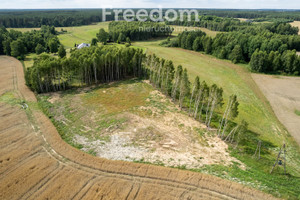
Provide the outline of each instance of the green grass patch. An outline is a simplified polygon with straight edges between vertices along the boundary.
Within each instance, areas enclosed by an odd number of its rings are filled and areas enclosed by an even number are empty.
[[[128,112],[132,112],[137,107],[145,105],[148,103],[146,100],[152,91],[151,86],[136,79],[132,79],[108,84],[104,84],[91,88],[85,88],[68,90],[63,92],[56,93],[52,96],[48,94],[42,94],[38,95],[39,106],[43,111],[51,120],[56,127],[59,133],[64,140],[71,145],[79,149],[83,149],[83,145],[77,144],[74,139],[77,136],[82,136],[91,141],[96,140],[101,140],[104,142],[110,142],[110,136],[108,133],[116,129],[120,130],[128,120],[127,116],[121,114]],[[53,100],[54,97],[57,100]]]
[[[300,111],[298,110],[296,110],[294,111],[296,115],[300,116]]]
[[[10,91],[12,92],[7,92],[0,96],[0,102],[2,102],[12,105],[20,105],[21,107],[22,102],[17,96],[14,92]]]
[[[136,107],[142,106],[146,104],[146,99],[148,98],[149,94],[152,89],[150,85],[145,84],[136,80],[126,80],[128,81],[123,81],[105,85],[96,88],[92,91],[82,96],[82,101],[83,99],[84,104],[95,109],[102,110],[107,114],[116,114],[116,113],[128,111]]]

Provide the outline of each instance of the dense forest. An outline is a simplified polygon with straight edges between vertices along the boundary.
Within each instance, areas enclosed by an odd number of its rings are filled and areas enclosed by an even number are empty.
[[[300,51],[300,36],[295,34],[298,29],[295,29],[288,24],[280,23],[274,23],[268,25],[251,27],[238,31],[217,34],[215,38],[208,36],[202,31],[186,31],[178,35],[175,39],[164,41],[161,45],[177,47],[197,51],[203,51],[208,54],[211,54],[222,59],[228,59],[236,63],[246,63],[250,62],[251,69],[254,71],[263,72],[276,72],[288,74],[299,75],[300,73],[300,57],[296,55],[296,51]]]
[[[107,46],[102,46],[98,47],[91,47],[73,51],[70,58],[58,58],[53,57],[48,54],[41,54],[38,59],[35,60],[34,65],[26,70],[25,76],[27,85],[34,91],[40,93],[54,91],[65,90],[75,85],[79,85],[81,86],[120,80],[126,77],[131,76],[141,77],[145,75],[141,64],[144,56],[142,50],[131,48],[122,48]]]
[[[102,21],[102,9],[75,9],[55,10],[49,9],[47,10],[0,10],[0,26],[3,26],[7,28],[25,28],[40,27],[44,25],[59,27],[77,26],[82,25],[87,25],[93,23]],[[235,27],[235,23],[239,23],[231,18],[247,18],[252,19],[255,21],[269,21],[290,22],[296,20],[300,21],[300,11],[282,10],[238,10],[206,9],[197,9],[201,17],[201,18],[205,18],[206,15],[224,17],[225,21],[220,18],[222,22],[225,27],[220,26],[212,24],[211,23],[212,29],[218,30],[228,30]],[[114,21],[114,14],[112,13],[111,15],[107,15],[106,18],[107,21]],[[166,9],[162,9],[162,15],[165,16]],[[133,9],[135,13],[138,9]],[[119,16],[119,19],[122,19],[122,16]],[[151,9],[145,9],[148,11]],[[180,9],[174,9],[177,11]],[[225,26],[231,26],[228,28]],[[214,26],[218,26],[217,28]]]
[[[290,22],[295,20],[296,21],[300,21],[300,10],[272,10],[268,9],[264,10],[264,9],[255,10],[251,9],[252,10],[240,9],[199,9],[199,14],[206,15],[215,15],[221,17],[243,18],[254,19],[258,19],[266,21],[281,21]]]
[[[128,38],[131,40],[135,41],[142,40],[146,40],[151,38],[160,37],[170,36],[172,34],[173,30],[172,28],[163,24],[158,23],[154,22],[139,22],[133,21],[135,22],[118,21],[120,22],[111,22],[109,25],[109,37],[112,41],[117,42],[117,41],[122,42],[123,42]]]
[[[6,28],[0,28],[0,55],[9,55],[15,57],[19,59],[24,59],[26,54],[31,53],[35,53],[39,54],[45,52],[49,52],[53,53],[57,52],[60,44],[59,40],[56,35],[55,28],[48,26],[42,26],[40,31],[35,30],[28,32],[23,33],[18,31],[13,30],[7,31]]]
[[[209,29],[215,31],[224,31],[226,32],[238,30],[252,25],[252,23],[250,22],[241,22],[240,20],[232,18],[224,18],[211,15],[203,15],[199,16],[199,20],[195,22],[195,16],[193,15],[189,21],[186,15],[183,19],[183,21],[179,19],[179,18],[174,21],[166,21],[166,24],[169,25],[191,26],[196,27],[201,27]]]
[[[297,35],[299,30],[297,27],[292,27],[290,24],[282,22],[266,23],[259,24],[255,24],[250,21],[246,22],[247,21],[243,22],[237,19],[231,18],[225,18],[214,16],[199,16],[199,20],[197,21],[195,20],[195,16],[193,15],[190,20],[185,16],[182,22],[178,17],[178,19],[172,22],[170,22],[166,21],[166,24],[171,25],[189,26],[196,27],[201,27],[209,29],[215,31],[229,32],[232,31],[240,31],[242,30],[247,31],[251,31],[255,30],[257,33],[257,30],[262,29],[266,29],[273,33],[276,33],[284,35]]]
[[[72,26],[87,25],[96,22],[102,21],[102,9],[76,9],[74,10],[4,10],[0,11],[0,26],[3,26],[7,28],[25,28],[40,27],[44,25],[59,27],[67,27]],[[113,16],[107,16],[107,21],[113,20]]]

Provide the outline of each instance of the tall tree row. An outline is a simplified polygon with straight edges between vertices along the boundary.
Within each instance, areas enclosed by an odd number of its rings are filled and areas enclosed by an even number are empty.
[[[269,25],[270,27],[261,26],[255,27],[249,27],[243,30],[225,33],[220,33],[214,38],[208,36],[203,32],[199,30],[197,31],[185,31],[180,34],[174,39],[170,41],[164,41],[161,45],[165,46],[180,47],[186,49],[197,51],[202,51],[208,54],[211,54],[221,59],[228,59],[235,63],[245,63],[249,62],[250,66],[253,71],[268,73],[280,73],[296,75],[300,75],[300,56],[297,55],[296,51],[300,51],[300,35],[288,34],[287,33],[289,29],[284,29],[285,25],[279,26],[281,25],[275,26]]]
[[[97,83],[105,83],[123,79],[130,76],[139,77],[143,77],[146,75],[146,71],[143,67],[142,63],[145,55],[143,53],[141,49],[110,47],[103,46],[99,47],[93,47],[75,51],[72,53],[70,58],[65,58],[67,57],[57,59],[47,54],[42,54],[34,63],[33,67],[26,69],[26,83],[31,89],[39,93],[54,91],[64,90],[75,85],[81,85],[79,86],[89,85]]]
[[[127,37],[128,38],[132,41],[146,40],[152,38],[169,36],[172,34],[173,30],[172,28],[163,24],[154,22],[141,22],[135,21],[131,22],[123,21],[114,21],[109,24],[109,39],[112,41],[117,42],[125,42]]]
[[[155,54],[146,57],[145,62],[145,68],[149,68],[149,79],[151,84],[159,90],[171,98],[173,102],[178,103],[180,109],[185,111],[193,118],[200,121],[206,125],[208,129],[214,129],[211,127],[212,121],[217,122],[218,120],[218,113],[221,112],[223,104],[223,89],[215,84],[208,86],[205,81],[201,82],[199,77],[197,76],[192,84],[190,82],[188,76],[188,71],[180,65],[177,67],[175,72],[174,69],[173,62],[158,58]],[[229,103],[228,103],[223,116],[219,121],[219,123],[215,123],[213,127],[218,127],[217,132],[223,139],[231,136],[230,139],[233,140],[232,135],[237,135],[244,132],[244,125],[242,124],[232,130],[232,120],[238,116],[238,103],[236,95],[232,95],[229,99]]]

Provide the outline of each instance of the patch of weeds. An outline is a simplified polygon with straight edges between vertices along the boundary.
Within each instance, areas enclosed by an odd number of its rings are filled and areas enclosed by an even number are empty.
[[[184,124],[182,123],[178,125],[179,128],[183,128],[184,126]]]
[[[298,110],[296,110],[294,111],[296,115],[300,116],[300,111]]]
[[[90,150],[86,152],[89,154],[95,156],[97,155],[97,153],[94,149],[90,149]]]
[[[161,166],[165,166],[165,165],[162,161],[158,160],[157,160],[153,163],[156,165]]]
[[[105,144],[105,142],[110,142],[111,140],[110,136],[107,135],[105,136],[96,135],[95,138],[96,140],[100,140],[104,142],[102,143]]]
[[[12,105],[17,105],[17,104],[21,105],[22,101],[18,98],[16,96],[13,92],[8,92],[4,93],[4,94],[0,96],[0,102],[2,102]]]
[[[183,170],[186,170],[186,168],[187,170],[186,165],[178,165],[176,168]]]
[[[43,112],[51,121],[56,128],[62,139],[69,144],[74,147],[78,149],[82,149],[84,145],[74,142],[73,138],[73,134],[69,132],[69,127],[68,127],[63,123],[54,119],[54,115],[52,111],[54,109],[54,105],[52,104],[48,101],[49,97],[50,96],[44,95],[38,95],[37,97],[38,101],[38,105],[39,107]]]
[[[194,126],[194,131],[200,135],[200,136],[204,136],[204,132],[201,128],[195,127]]]

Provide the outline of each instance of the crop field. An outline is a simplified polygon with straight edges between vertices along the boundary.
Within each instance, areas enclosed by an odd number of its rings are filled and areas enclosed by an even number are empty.
[[[298,34],[300,35],[300,21],[295,21],[289,24],[291,24],[291,25],[299,28],[299,30]]]
[[[268,99],[276,115],[279,119],[285,126],[300,145],[300,136],[299,132],[300,128],[300,117],[297,117],[297,112],[299,116],[300,104],[300,78],[298,77],[269,76],[267,75],[252,74],[252,76],[261,89],[264,93]]]
[[[221,32],[209,30],[210,29],[199,27],[192,27],[182,26],[172,25],[170,26],[174,28],[174,30],[172,34],[173,36],[177,36],[180,33],[186,30],[189,31],[193,31],[200,30],[204,32],[209,36],[214,37],[218,34],[216,33],[221,33]]]
[[[110,199],[137,199],[154,198],[158,193],[162,199],[180,199],[184,198],[203,199],[211,198],[220,199],[273,199],[273,197],[258,191],[224,180],[204,174],[156,166],[117,161],[111,161],[91,156],[71,147],[62,140],[52,123],[39,109],[35,96],[25,85],[23,70],[21,63],[12,57],[0,56],[0,120],[0,132],[1,136],[0,149],[0,199],[35,199],[39,198],[50,199],[99,199],[103,198]]]

